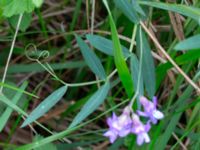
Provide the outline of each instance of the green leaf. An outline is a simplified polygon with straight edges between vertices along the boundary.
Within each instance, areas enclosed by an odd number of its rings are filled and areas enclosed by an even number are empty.
[[[141,52],[141,48],[142,50],[142,72],[144,84],[148,95],[151,99],[154,96],[155,92],[156,85],[155,74],[155,70],[154,61],[152,56],[150,47],[145,35],[142,31],[141,28],[139,28],[136,37],[137,47],[137,51],[140,56]]]
[[[6,17],[10,17],[14,15],[18,15],[22,13],[30,13],[34,10],[35,6],[31,0],[11,0],[6,3],[4,3],[3,11],[3,15]]]
[[[8,120],[10,116],[13,111],[13,109],[8,106],[7,107],[3,114],[1,115],[0,120],[1,124],[0,122],[0,133],[2,131]],[[12,99],[12,103],[15,104],[17,104],[21,97],[23,93],[19,92],[17,92]],[[28,85],[27,82],[24,82],[20,88],[21,90],[25,90],[25,89],[27,86]]]
[[[29,12],[29,14],[27,13],[26,12],[23,16],[22,21],[21,21],[19,29],[24,32],[29,27],[31,22],[32,16]],[[8,19],[8,20],[12,27],[14,27],[16,30],[17,22],[18,24],[19,15],[15,15],[9,18]]]
[[[141,14],[141,15],[146,16],[145,13],[136,0],[132,0],[131,2],[132,4],[132,8],[133,6],[134,10]]]
[[[199,49],[200,47],[200,34],[193,36],[182,41],[177,44],[174,48],[176,50],[184,50]]]
[[[52,143],[49,143],[45,144],[37,148],[32,149],[34,150],[57,150],[56,146]],[[44,139],[45,138],[39,135],[36,135],[33,140],[35,142],[39,141]]]
[[[111,83],[107,82],[96,92],[95,92],[82,108],[81,110],[76,116],[73,121],[70,125],[69,128],[71,128],[75,126],[85,119],[87,117],[92,113],[103,103],[106,98],[110,88],[110,84]]]
[[[197,51],[188,51],[181,55],[176,58],[175,60],[177,63],[178,64],[182,65],[183,64],[187,64],[189,62],[198,60],[200,57],[200,49],[195,50]]]
[[[18,73],[36,72],[42,72],[46,70],[39,64],[37,63],[31,63],[29,64],[16,64],[12,65],[8,68],[8,72],[9,74]],[[69,69],[80,68],[86,66],[85,62],[83,61],[66,61],[68,62],[60,63],[53,63],[49,64],[53,70],[58,70]]]
[[[0,6],[3,7],[4,7],[9,4],[12,0],[0,0]]]
[[[91,45],[100,51],[108,55],[113,56],[114,56],[114,51],[113,42],[110,40],[103,37],[97,35],[87,34],[86,37],[88,41],[89,41]],[[130,53],[127,48],[122,45],[121,47],[122,47],[123,54],[125,58],[128,58],[130,55]]]
[[[37,7],[40,7],[42,4],[44,0],[32,0],[33,4]]]
[[[130,59],[131,63],[131,73],[135,89],[136,92],[137,89],[135,88],[138,88],[138,96],[140,96],[144,95],[144,92],[143,79],[144,78],[140,77],[140,81],[138,86],[139,74],[139,62],[136,56],[134,54],[132,55],[131,56],[131,61]]]
[[[20,89],[14,86],[10,85],[9,84],[0,82],[0,86],[2,86],[6,88],[12,89],[13,90],[23,93],[32,97],[39,98],[39,97],[33,94],[26,91]]]
[[[128,68],[123,56],[123,55],[120,42],[118,36],[117,30],[108,5],[106,0],[103,0],[104,3],[108,11],[109,15],[110,24],[112,36],[112,38],[114,46],[114,59],[116,67],[123,85],[129,98],[131,98],[131,97],[133,93],[133,84],[132,80],[131,75]]]
[[[138,1],[140,4],[145,5],[146,5],[162,9],[175,12],[179,13],[188,17],[190,17],[194,19],[198,22],[199,22],[200,16],[200,10],[199,8],[195,8],[191,6],[189,6],[178,4],[171,4],[159,2],[145,1]]]
[[[116,5],[124,14],[126,16],[134,23],[139,23],[139,18],[135,10],[131,5],[131,3],[127,0],[114,0],[114,1]]]
[[[55,91],[50,95],[33,110],[24,122],[21,127],[24,127],[29,124],[33,122],[37,119],[44,115],[48,110],[49,112],[49,108],[50,109],[63,97],[67,90],[67,86],[64,86],[60,88]]]
[[[98,76],[102,79],[106,79],[106,74],[104,69],[99,58],[97,56],[89,47],[80,37],[76,35],[76,39],[79,46],[82,54],[86,62],[92,71]]]

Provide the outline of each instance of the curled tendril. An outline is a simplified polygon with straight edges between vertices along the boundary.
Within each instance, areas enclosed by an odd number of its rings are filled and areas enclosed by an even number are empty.
[[[48,51],[47,50],[39,51],[36,46],[35,44],[31,43],[29,44],[25,47],[25,53],[27,58],[32,61],[37,61],[43,59],[47,59],[49,56],[50,55]]]

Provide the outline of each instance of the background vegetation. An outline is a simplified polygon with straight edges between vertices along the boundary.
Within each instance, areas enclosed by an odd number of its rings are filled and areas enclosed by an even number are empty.
[[[200,8],[200,1],[196,0],[169,1],[117,0],[110,1],[102,0],[23,0],[0,0],[0,75],[1,79],[0,86],[0,149],[9,149],[26,150],[30,149],[39,150],[93,149],[97,150],[106,149],[112,150],[123,149],[150,149],[154,150],[171,149],[185,149],[198,150],[200,146],[200,122],[199,118],[200,104],[199,60],[200,56]],[[158,124],[153,126],[150,132],[151,142],[142,146],[137,146],[134,135],[130,135],[124,138],[120,138],[112,145],[103,134],[107,128],[106,120],[114,111],[119,115],[131,99],[135,100],[133,106],[134,110],[141,108],[137,98],[142,94],[150,99],[154,96],[158,97],[160,110],[164,113],[165,117]]]

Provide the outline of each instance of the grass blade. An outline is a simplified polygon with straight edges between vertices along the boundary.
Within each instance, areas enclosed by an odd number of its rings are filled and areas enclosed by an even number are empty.
[[[130,99],[133,93],[133,85],[132,78],[126,63],[124,59],[122,51],[120,42],[118,36],[117,30],[108,5],[106,0],[103,0],[104,3],[106,7],[109,14],[110,26],[111,28],[112,38],[114,46],[114,59],[117,70],[119,74],[119,76],[121,80],[127,94]]]
[[[8,106],[7,107],[6,109],[0,118],[0,133],[2,131],[8,120],[10,116],[13,111],[13,109]],[[17,92],[15,96],[13,98],[12,102],[15,104],[17,104],[20,99],[20,97],[21,97],[23,93],[19,92]],[[27,88],[28,83],[26,82],[24,82],[20,88],[21,90],[25,90],[26,86]]]

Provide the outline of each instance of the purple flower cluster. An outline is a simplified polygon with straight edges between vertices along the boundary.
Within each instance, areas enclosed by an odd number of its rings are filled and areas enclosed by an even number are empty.
[[[148,99],[143,96],[141,97],[140,98],[140,103],[142,104],[143,108],[144,111],[137,111],[137,114],[132,111],[130,106],[125,107],[122,114],[120,116],[116,116],[116,115],[117,114],[113,113],[112,117],[111,117],[107,119],[107,123],[109,127],[109,129],[105,134],[104,132],[104,136],[109,137],[111,143],[112,143],[119,137],[124,137],[131,133],[135,134],[137,137],[137,143],[138,145],[142,145],[145,141],[145,143],[149,143],[150,142],[150,138],[148,134],[149,131],[151,127],[151,123],[156,124],[158,119],[159,120],[162,119],[164,117],[163,113],[156,109],[157,102],[157,98],[155,97],[153,98],[153,102],[149,101]],[[140,117],[138,116],[141,116],[149,118],[149,119],[146,124],[144,124],[140,121]]]

